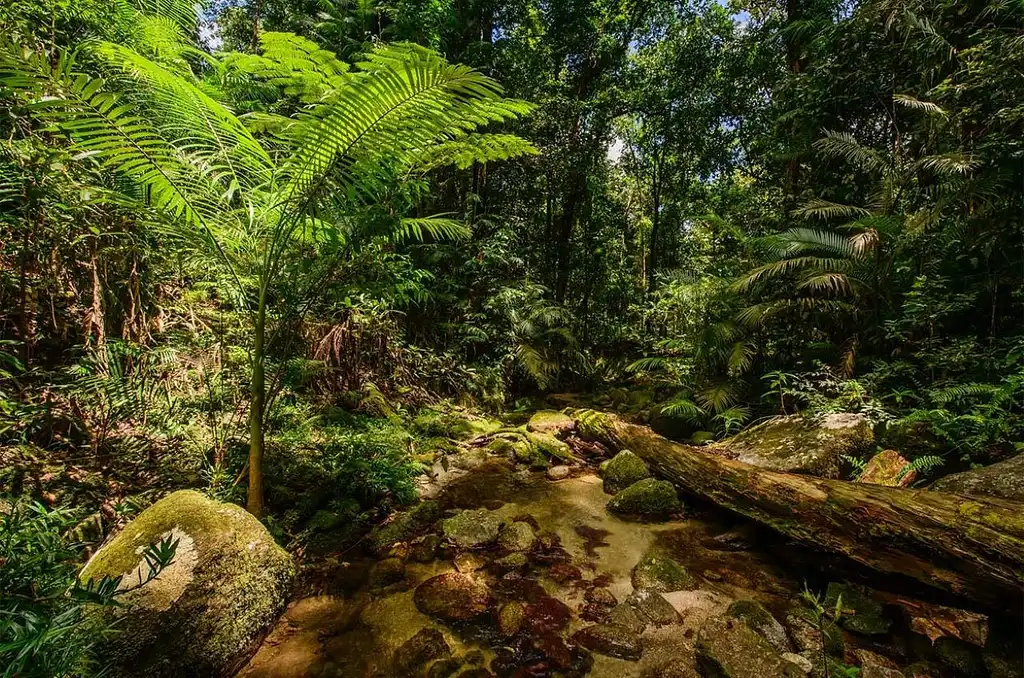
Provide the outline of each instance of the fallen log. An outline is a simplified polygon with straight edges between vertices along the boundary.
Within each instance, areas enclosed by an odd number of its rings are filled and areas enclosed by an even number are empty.
[[[655,472],[684,490],[763,524],[798,541],[843,555],[880,572],[908,576],[928,585],[974,601],[992,610],[1020,616],[1024,581],[1024,504],[1005,500],[872,485],[768,471],[663,438],[646,427],[627,423],[614,415],[587,410],[573,411],[578,434],[602,443],[615,450],[628,449],[643,458]]]

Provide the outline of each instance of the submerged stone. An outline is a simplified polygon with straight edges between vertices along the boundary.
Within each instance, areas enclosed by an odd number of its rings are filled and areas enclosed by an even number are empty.
[[[369,585],[371,589],[375,589],[384,588],[404,581],[406,577],[404,565],[400,558],[386,558],[386,559],[376,562],[371,569],[369,575]]]
[[[396,675],[413,675],[429,662],[446,657],[450,654],[450,648],[443,635],[439,630],[431,628],[423,628],[408,640],[396,649],[392,662]]]
[[[647,589],[635,590],[626,600],[626,603],[634,608],[648,621],[655,626],[662,626],[679,621],[679,615],[676,610],[660,593]]]
[[[284,608],[295,570],[290,556],[277,545],[261,523],[239,506],[212,501],[196,491],[185,490],[170,494],[142,512],[94,555],[80,574],[83,581],[122,576],[122,588],[138,585],[149,571],[141,550],[168,537],[177,542],[175,559],[158,577],[120,598],[124,606],[100,610],[105,620],[116,623],[121,632],[103,641],[104,658],[111,663],[111,675],[153,676],[222,675],[237,667],[252,654]]]
[[[635,483],[651,476],[646,463],[639,456],[628,450],[623,450],[612,459],[601,465],[605,493],[615,494]]]
[[[385,552],[395,543],[409,540],[430,527],[441,517],[440,505],[434,501],[424,501],[408,510],[398,514],[389,522],[374,529],[369,538],[372,546],[378,552]]]
[[[487,545],[494,542],[498,537],[501,521],[496,515],[485,509],[465,510],[452,517],[442,521],[442,531],[445,538],[462,548],[470,548]]]
[[[608,507],[610,511],[621,514],[645,516],[647,517],[664,516],[678,510],[680,505],[674,486],[670,482],[648,478],[631,485],[614,496],[609,502]]]
[[[425,614],[447,621],[464,621],[475,618],[487,611],[491,604],[491,596],[487,586],[475,578],[456,572],[449,572],[428,579],[419,585],[414,592],[413,600],[417,609]]]
[[[497,623],[499,633],[505,636],[513,636],[519,632],[523,626],[527,611],[527,607],[524,603],[517,601],[513,601],[504,605],[499,609]]]

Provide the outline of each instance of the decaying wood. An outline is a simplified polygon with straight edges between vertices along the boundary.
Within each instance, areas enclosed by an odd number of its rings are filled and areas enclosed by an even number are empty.
[[[665,439],[647,428],[626,422],[613,415],[583,410],[574,412],[578,432],[616,450],[629,449],[645,460],[654,472],[676,484],[680,489],[764,524],[796,540],[846,556],[877,571],[903,575],[976,602],[992,610],[1021,615],[1024,580],[1024,503],[995,499],[855,483],[768,471]]]

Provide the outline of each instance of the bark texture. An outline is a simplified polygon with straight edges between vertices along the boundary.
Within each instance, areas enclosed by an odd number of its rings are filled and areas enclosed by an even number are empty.
[[[691,493],[764,524],[796,540],[846,556],[877,571],[903,575],[976,602],[989,609],[1019,615],[1022,610],[1022,586],[1024,582],[1024,502],[855,483],[768,471],[709,453],[700,448],[669,441],[647,428],[626,422],[613,415],[586,410],[573,412],[578,434],[603,443],[614,450],[629,449],[646,461],[653,471]]]

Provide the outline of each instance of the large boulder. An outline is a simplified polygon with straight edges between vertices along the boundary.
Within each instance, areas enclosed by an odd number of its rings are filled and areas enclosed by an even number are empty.
[[[648,466],[639,456],[628,450],[623,450],[601,467],[604,491],[609,494],[615,494],[635,483],[651,476]]]
[[[960,494],[996,497],[1018,501],[1024,501],[1024,453],[1013,458],[981,468],[947,476],[939,480],[928,488],[932,490]]]
[[[833,413],[812,421],[796,415],[775,418],[746,430],[726,440],[712,446],[744,463],[776,471],[805,474],[828,478],[838,478],[843,455],[855,456],[869,450],[874,444],[872,427],[864,415],[848,413]]]
[[[103,609],[100,613],[121,630],[104,643],[104,656],[112,662],[112,676],[231,676],[256,649],[283,610],[295,571],[291,557],[277,544],[257,519],[236,505],[216,502],[195,491],[178,491],[162,499],[144,511],[93,556],[80,575],[83,580],[123,576],[122,588],[136,587],[149,570],[141,554],[143,549],[168,537],[178,542],[174,560],[158,577],[123,596],[124,607]]]

